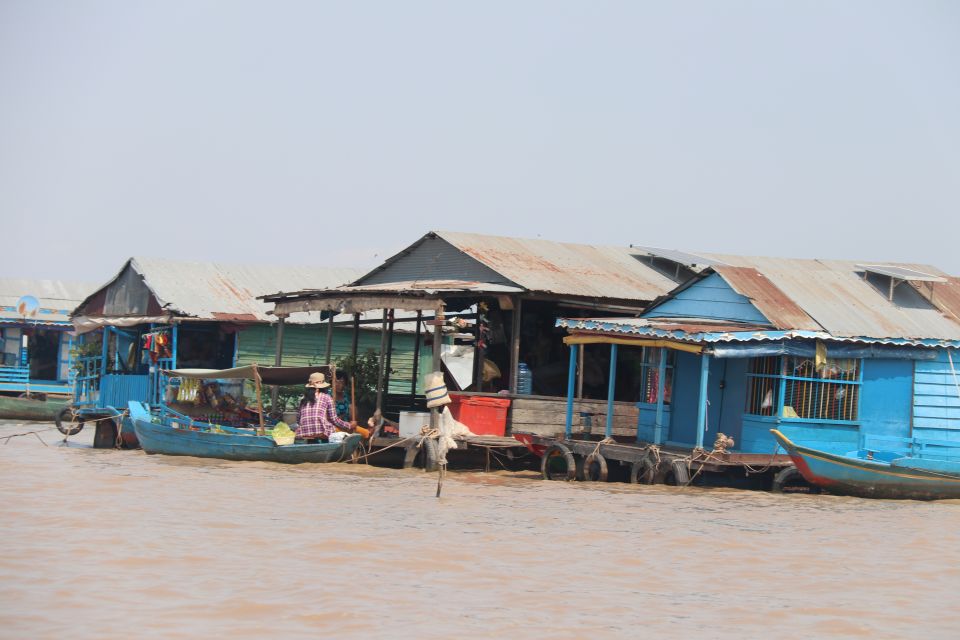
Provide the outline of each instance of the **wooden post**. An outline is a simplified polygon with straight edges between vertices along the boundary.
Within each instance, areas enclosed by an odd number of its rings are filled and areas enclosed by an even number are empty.
[[[511,368],[509,389],[511,394],[518,394],[519,355],[521,324],[522,301],[519,297],[515,297],[514,304],[511,333]]]
[[[480,303],[476,304],[476,313],[474,337],[474,354],[473,381],[474,391],[478,392],[482,392],[483,358],[480,347],[481,338]]]
[[[571,353],[570,351],[568,378],[567,401],[565,431],[565,436],[568,440],[572,438],[572,426],[574,399],[574,394],[575,372],[579,345],[570,344]]]
[[[388,313],[388,337],[387,341],[384,371],[384,394],[389,397],[389,387],[391,367],[392,357],[392,346],[394,334],[395,322],[395,318],[394,309],[390,309]]]
[[[351,351],[351,356],[355,364],[358,350],[358,344],[360,321],[360,313],[353,313],[353,331]]]
[[[328,318],[326,337],[326,349],[325,364],[330,365],[332,357],[332,343],[334,319],[335,313],[331,310],[329,320]]]
[[[663,416],[664,406],[665,384],[667,349],[661,346],[660,358],[658,370],[657,404],[654,435],[654,443],[660,445],[663,441]],[[638,430],[638,440],[640,439]]]
[[[275,366],[282,366],[282,359],[285,319],[285,316],[279,316],[276,331],[276,343]],[[271,391],[271,405],[273,410],[276,410],[278,405],[279,391],[278,387],[274,385]]]
[[[705,432],[707,427],[706,423],[707,417],[707,387],[709,371],[709,355],[704,352],[701,356],[701,367],[700,386],[698,404],[697,431],[696,447],[702,449],[703,445]]]
[[[578,400],[583,398],[584,365],[585,350],[586,346],[584,343],[578,350],[578,360],[579,362],[577,380],[577,390],[576,392]]]
[[[264,409],[262,401],[262,385],[259,373],[256,364],[253,365],[255,379],[256,393],[257,397],[259,420],[259,427],[258,434],[261,435],[265,433],[265,429],[263,413]]]
[[[417,316],[413,360],[413,365],[410,403],[412,407],[416,397],[416,392],[418,384],[418,380],[421,340],[421,334],[422,310],[417,310]]]
[[[435,314],[433,344],[432,363],[433,371],[442,371],[441,362],[442,328],[444,321],[444,315],[442,309],[438,309]],[[439,409],[435,407],[430,409],[430,423],[431,429],[436,429],[439,425]]]
[[[385,355],[387,340],[387,325],[388,311],[384,308],[382,317],[381,334],[381,342],[378,369],[378,376],[376,402],[376,412],[382,421],[382,408],[383,392],[384,370]]]
[[[614,395],[616,379],[617,344],[613,343],[611,345],[608,390],[607,410],[605,434],[606,439],[612,437],[614,410]]]

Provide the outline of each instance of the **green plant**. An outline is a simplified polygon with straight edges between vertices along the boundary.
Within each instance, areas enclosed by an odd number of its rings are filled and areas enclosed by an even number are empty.
[[[349,378],[353,378],[356,394],[355,401],[360,415],[371,415],[376,407],[376,390],[379,373],[379,353],[372,348],[361,354],[359,352],[356,357],[346,356],[336,360],[337,370],[343,370]],[[391,374],[396,372],[391,370]]]
[[[85,375],[87,367],[87,362],[82,359],[102,355],[102,341],[98,335],[96,339],[82,342],[74,345],[70,352],[73,370],[79,375]]]

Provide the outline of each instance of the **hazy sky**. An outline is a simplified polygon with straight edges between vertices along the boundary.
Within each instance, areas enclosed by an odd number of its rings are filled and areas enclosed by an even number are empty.
[[[960,2],[805,1],[801,2],[644,1],[324,2],[0,0],[0,275],[106,281],[131,254],[227,262],[266,262],[371,267],[434,228],[600,244],[638,244],[742,254],[927,262],[960,275]]]

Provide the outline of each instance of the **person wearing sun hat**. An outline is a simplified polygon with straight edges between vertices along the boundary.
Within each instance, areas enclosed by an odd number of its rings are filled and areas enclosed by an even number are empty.
[[[327,441],[332,433],[338,429],[347,432],[359,432],[355,422],[346,422],[337,416],[332,398],[325,390],[329,388],[330,384],[323,373],[319,372],[310,373],[309,379],[305,385],[306,392],[298,407],[296,437],[306,441]]]

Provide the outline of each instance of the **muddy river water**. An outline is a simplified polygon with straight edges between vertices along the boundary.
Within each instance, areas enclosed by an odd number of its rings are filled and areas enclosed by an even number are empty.
[[[960,502],[872,501],[831,496],[777,495],[749,491],[541,481],[533,472],[452,472],[445,477],[442,498],[435,498],[435,474],[346,464],[294,466],[149,456],[140,451],[96,450],[89,428],[65,445],[52,425],[0,423],[0,638],[317,638],[618,638],[622,637],[739,638],[881,637],[960,638]],[[5,436],[36,430],[47,446],[32,434],[3,441]]]

